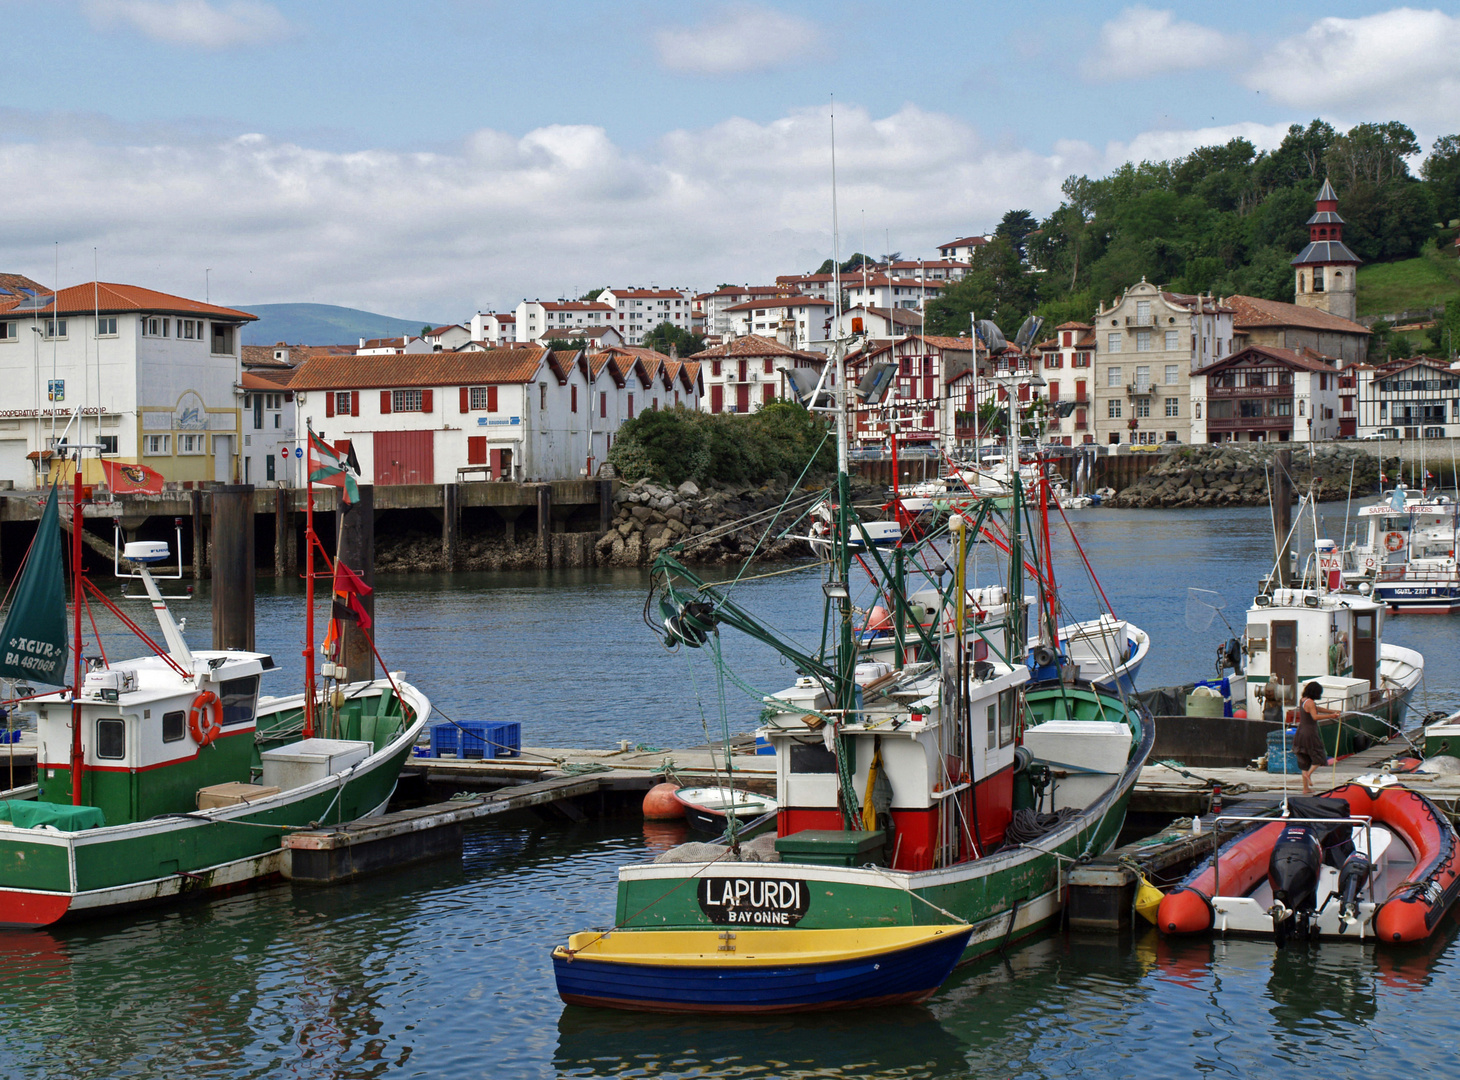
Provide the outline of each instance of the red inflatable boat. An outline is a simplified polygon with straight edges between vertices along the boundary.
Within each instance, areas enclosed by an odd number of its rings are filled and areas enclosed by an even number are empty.
[[[1314,798],[1291,798],[1287,817],[1257,824],[1222,847],[1215,861],[1207,861],[1161,901],[1156,921],[1162,932],[1171,934],[1220,933],[1273,934],[1280,947],[1289,938],[1330,937],[1374,937],[1391,942],[1413,942],[1429,937],[1460,891],[1460,839],[1444,814],[1425,796],[1392,783],[1373,786],[1353,782]]]

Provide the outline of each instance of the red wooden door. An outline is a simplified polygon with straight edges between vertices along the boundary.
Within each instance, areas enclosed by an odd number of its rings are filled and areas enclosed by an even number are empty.
[[[711,385],[711,413],[719,413],[723,411],[724,387],[720,385]]]
[[[378,485],[430,484],[435,482],[434,471],[433,432],[429,431],[374,432],[374,482]]]
[[[736,411],[741,414],[750,412],[750,385],[743,383],[736,385]]]

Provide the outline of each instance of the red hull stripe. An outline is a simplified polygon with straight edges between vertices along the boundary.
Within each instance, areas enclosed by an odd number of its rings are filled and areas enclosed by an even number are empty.
[[[72,897],[66,894],[31,892],[15,890],[0,890],[0,926],[15,927],[40,927],[50,925],[60,920],[68,912]]]

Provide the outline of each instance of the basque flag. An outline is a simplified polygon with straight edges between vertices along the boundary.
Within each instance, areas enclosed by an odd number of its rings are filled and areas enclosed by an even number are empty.
[[[360,467],[354,453],[352,443],[346,443],[346,450],[342,452],[331,446],[316,433],[309,430],[309,481],[341,488],[341,501],[344,508],[352,505],[359,500],[358,482]]]

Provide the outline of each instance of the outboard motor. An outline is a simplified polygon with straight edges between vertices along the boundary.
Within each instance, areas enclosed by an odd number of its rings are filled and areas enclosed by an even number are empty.
[[[1307,825],[1291,824],[1285,827],[1272,849],[1269,862],[1268,879],[1273,891],[1274,902],[1269,914],[1273,920],[1275,943],[1280,949],[1284,946],[1289,936],[1306,937],[1316,902],[1316,894],[1323,857],[1323,850],[1314,829]]]
[[[1358,918],[1358,893],[1374,870],[1371,861],[1363,852],[1354,851],[1344,862],[1340,870],[1338,886],[1339,910],[1339,931],[1344,934],[1349,921]]]

